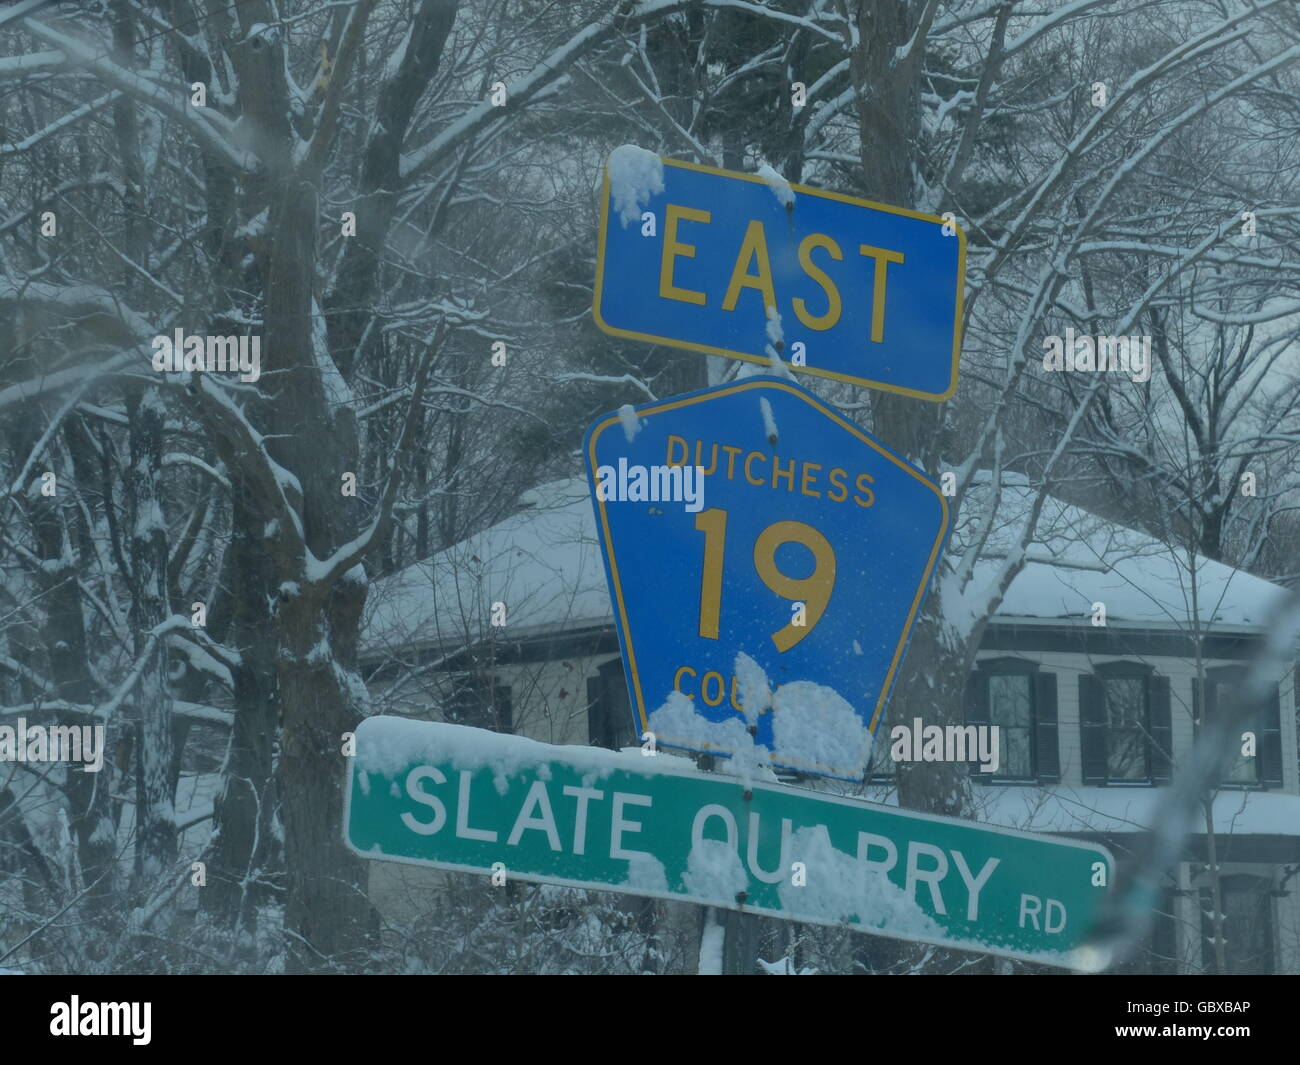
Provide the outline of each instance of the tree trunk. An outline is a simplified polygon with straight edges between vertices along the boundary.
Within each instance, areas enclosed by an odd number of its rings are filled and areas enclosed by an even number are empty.
[[[309,583],[300,558],[279,557],[280,601],[275,620],[282,733],[278,788],[284,819],[287,898],[285,920],[290,937],[290,969],[301,971],[358,966],[370,921],[365,863],[346,848],[343,841],[344,733],[355,731],[363,712],[364,688],[356,671],[356,650],[367,585],[359,566],[329,587]],[[294,473],[302,487],[301,519],[307,549],[319,559],[349,540],[356,529],[348,499],[341,495],[342,474],[356,471],[358,459],[354,421],[349,410],[331,411],[316,360],[330,358],[327,352],[313,348],[312,318],[317,225],[315,188],[295,179],[278,187],[271,213],[271,231],[276,234],[268,277],[265,322],[266,351],[274,372],[267,411],[271,430],[268,444],[276,461]]]
[[[137,709],[135,878],[137,890],[146,890],[172,867],[177,851],[174,798],[170,785],[172,760],[171,699],[167,682],[167,638],[158,638],[152,647],[149,633],[169,615],[167,594],[168,534],[162,509],[161,484],[165,408],[156,389],[147,387],[142,395],[128,399],[130,465],[125,483],[129,506],[132,597],[129,617],[135,638],[134,655],[147,658],[135,691],[135,705]]]

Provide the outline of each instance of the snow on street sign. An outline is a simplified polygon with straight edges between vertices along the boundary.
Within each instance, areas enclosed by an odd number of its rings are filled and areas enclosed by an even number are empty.
[[[726,755],[752,752],[755,741],[778,766],[843,779],[862,779],[871,742],[948,530],[948,509],[939,488],[913,467],[799,386],[773,377],[757,377],[614,413],[591,425],[584,443],[597,524],[638,732],[652,731],[659,744]]]
[[[1099,845],[1031,834],[797,789],[696,772],[684,758],[543,743],[469,727],[371,716],[357,730],[346,801],[344,839],[362,857],[725,907],[810,923],[850,926],[853,930],[1073,967],[1093,968],[1082,945],[1113,877],[1113,858]]]
[[[769,168],[764,175],[737,173],[658,157],[642,149],[626,145],[613,153],[606,168],[593,305],[594,321],[609,334],[767,365],[767,306],[780,314],[785,343],[783,355],[798,372],[935,401],[948,400],[956,391],[965,259],[965,234],[949,220],[785,182]]]

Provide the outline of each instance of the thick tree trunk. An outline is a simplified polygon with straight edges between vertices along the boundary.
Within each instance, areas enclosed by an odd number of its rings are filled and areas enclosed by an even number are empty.
[[[919,5],[900,0],[860,0],[856,12],[861,44],[853,56],[851,71],[857,95],[864,196],[877,202],[909,208],[915,207],[915,173],[919,167],[920,107],[919,56],[909,61],[898,58],[916,33]],[[943,605],[937,588],[933,588],[912,633],[909,649],[894,685],[888,714],[877,730],[877,743],[888,743],[890,726],[921,718],[925,725],[962,724],[964,689],[977,641],[959,638],[943,621]],[[886,443],[935,478],[943,444],[941,404],[876,391],[872,396],[873,431]],[[966,764],[944,762],[902,763],[898,764],[897,787],[901,807],[954,816],[969,816],[971,798]],[[961,955],[919,946],[904,949],[905,967],[928,972],[953,971]]]
[[[90,671],[90,657],[79,587],[75,579],[77,561],[70,539],[66,537],[61,508],[64,496],[56,481],[54,496],[31,492],[29,517],[35,538],[34,552],[43,563],[34,580],[45,608],[41,637],[45,648],[52,691],[33,693],[33,698],[46,698],[89,707],[95,702],[95,687]],[[115,889],[114,844],[116,834],[110,799],[111,766],[108,762],[101,773],[68,772],[64,789],[81,878],[73,877],[73,890],[86,889],[86,906],[91,913],[107,911]],[[16,454],[27,455],[38,440],[44,424],[41,409],[32,406],[14,434]],[[98,723],[89,715],[65,711],[58,714],[59,724],[79,727]]]
[[[354,731],[362,716],[365,689],[355,671],[360,618],[368,586],[360,567],[328,587],[310,583],[299,558],[278,558],[281,594],[275,622],[282,731],[278,786],[284,821],[287,899],[285,921],[290,938],[290,968],[301,971],[358,966],[370,924],[365,864],[343,844],[344,733]],[[343,473],[357,470],[358,456],[354,423],[347,409],[330,410],[316,359],[329,359],[328,352],[313,348],[311,311],[316,252],[316,190],[305,182],[293,181],[277,190],[270,226],[276,235],[267,287],[265,338],[274,383],[267,407],[273,457],[296,476],[302,487],[302,524],[307,547],[318,558],[325,558],[354,535],[357,521],[341,491]]]
[[[162,509],[161,480],[165,408],[156,389],[150,388],[128,402],[130,464],[126,480],[133,588],[130,616],[137,657],[148,656],[134,694],[137,711],[135,876],[137,890],[148,890],[174,864],[177,851],[174,799],[170,784],[172,762],[171,701],[167,679],[168,652],[165,637],[151,647],[150,632],[169,615],[166,587],[168,559],[168,534]]]
[[[381,256],[387,240],[401,186],[400,153],[416,104],[439,69],[443,48],[458,11],[459,0],[422,0],[413,18],[409,39],[401,64],[380,90],[375,123],[364,150],[356,210],[356,236],[348,241],[340,266],[337,281],[327,300],[330,350],[342,374],[350,380],[367,324],[372,315],[371,304],[378,282]]]
[[[852,58],[852,74],[857,93],[864,194],[869,198],[894,206],[912,207],[920,125],[919,62],[900,61],[898,56],[916,32],[916,6],[901,0],[861,0],[856,11],[861,44]],[[919,716],[928,724],[961,723],[965,675],[973,655],[969,646],[952,647],[953,635],[943,624],[940,597],[934,590],[915,626],[908,652],[894,686],[888,719],[877,734],[880,742],[887,740],[889,722],[908,722]],[[873,429],[885,442],[935,477],[939,446],[940,404],[876,391],[872,395]],[[969,808],[965,765],[940,763],[899,764],[898,782],[900,802],[906,807],[959,816]]]
[[[257,905],[268,896],[276,860],[274,823],[277,811],[273,774],[273,752],[278,723],[273,624],[267,603],[273,583],[269,549],[261,533],[266,522],[258,517],[237,465],[230,464],[233,497],[232,540],[223,568],[223,583],[229,594],[209,616],[211,633],[237,650],[242,660],[233,671],[234,716],[221,792],[214,803],[214,835],[210,856],[207,888],[202,894],[203,908],[228,927],[246,927],[254,918]]]

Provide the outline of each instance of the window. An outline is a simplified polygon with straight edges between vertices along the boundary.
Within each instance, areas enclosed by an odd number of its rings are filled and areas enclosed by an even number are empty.
[[[1083,783],[1117,785],[1138,785],[1166,782],[1170,779],[1172,734],[1169,679],[1155,674],[1151,667],[1137,662],[1116,662],[1096,665],[1094,674],[1080,676],[1080,708]]]
[[[1221,775],[1221,782],[1227,784],[1253,784],[1259,781],[1259,763],[1258,752],[1251,754],[1247,745],[1232,736]],[[1236,685],[1217,681],[1208,681],[1209,695],[1215,709],[1206,711],[1211,714],[1224,714],[1231,717],[1240,711],[1239,702],[1240,690]],[[1246,731],[1255,731],[1258,741],[1258,727]]]
[[[1199,730],[1222,713],[1240,722],[1230,736],[1217,785],[1223,787],[1258,787],[1282,785],[1282,770],[1279,696],[1275,687],[1269,702],[1258,712],[1242,720],[1237,717],[1245,672],[1245,667],[1231,666],[1208,669],[1204,682],[1194,685],[1194,714]],[[1250,753],[1246,733],[1253,734],[1254,754]]]
[[[1247,875],[1231,875],[1222,877],[1220,885],[1224,918],[1222,925],[1224,963],[1222,973],[1249,975],[1273,973],[1273,898],[1271,881],[1266,878]],[[1207,973],[1220,973],[1214,933],[1212,889],[1208,886],[1201,889],[1203,966]]]
[[[506,733],[513,732],[513,717],[510,687],[497,682],[496,676],[464,673],[453,681],[451,690],[443,705],[443,715],[446,722]]]
[[[639,743],[639,739],[634,733],[634,721],[621,659],[616,658],[598,667],[596,676],[587,680],[589,744],[599,746],[616,750]]]
[[[998,775],[1005,778],[1026,780],[1034,778],[1033,739],[1033,692],[1030,674],[994,674],[988,677],[989,723],[998,727],[1001,747]]]
[[[979,660],[968,682],[966,697],[966,721],[967,725],[994,726],[998,727],[999,765],[993,774],[973,773],[974,778],[988,782],[1055,782],[1059,780],[1059,757],[1057,737],[1057,683],[1055,673],[1040,671],[1037,661],[1012,657]]]
[[[1150,780],[1149,747],[1147,741],[1149,730],[1146,679],[1138,677],[1110,677],[1102,680],[1106,719],[1106,759],[1108,780]]]

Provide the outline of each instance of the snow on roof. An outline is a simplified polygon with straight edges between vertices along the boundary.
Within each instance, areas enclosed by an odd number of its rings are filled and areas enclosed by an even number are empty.
[[[1166,789],[1147,787],[1075,787],[1059,784],[1050,787],[1005,785],[974,788],[975,819],[988,824],[1025,831],[1071,834],[1076,833],[1136,833],[1150,830],[1159,804],[1166,798]],[[1214,805],[1215,831],[1226,836],[1265,835],[1300,837],[1300,795],[1245,790],[1219,792]],[[891,785],[869,785],[861,798],[897,807],[897,790]],[[1203,819],[1193,820],[1192,833],[1204,832]]]
[[[574,478],[541,485],[522,494],[522,510],[501,522],[433,556],[374,583],[368,598],[363,643],[367,651],[425,645],[447,646],[480,639],[490,628],[493,602],[506,605],[505,632],[512,638],[550,631],[612,624],[612,615],[586,479]]]
[[[416,646],[446,646],[479,639],[489,631],[492,603],[506,604],[506,632],[512,637],[612,625],[612,614],[586,479],[577,477],[538,486],[522,495],[520,512],[448,549],[375,583],[369,596],[364,644],[367,651]],[[1051,497],[1046,501],[1027,563],[1011,585],[997,613],[998,619],[1037,622],[1068,619],[1091,624],[1094,602],[1105,603],[1107,623],[1157,628],[1186,625],[1193,611],[1189,559],[1158,540]],[[1220,631],[1261,627],[1284,592],[1279,586],[1223,564],[1196,557],[1198,605],[1203,625]],[[996,519],[985,547],[986,558],[976,566],[976,580],[990,578],[1029,513],[1035,493],[1022,476],[1005,474]],[[947,554],[952,558],[971,533],[983,507],[965,505]],[[971,493],[988,492],[988,477],[976,475]]]
[[[1025,566],[1013,581],[997,612],[998,619],[1091,620],[1094,603],[1104,603],[1107,622],[1154,628],[1186,627],[1193,615],[1193,597],[1203,627],[1224,630],[1262,627],[1286,594],[1283,588],[1259,577],[1168,544],[1051,496],[1046,499]],[[1022,476],[1004,476],[995,522],[976,570],[976,580],[990,578],[1027,520],[1036,492]],[[984,506],[964,506],[949,549],[950,555],[961,546],[984,511]],[[974,501],[990,488],[987,475],[976,475],[971,490]]]

